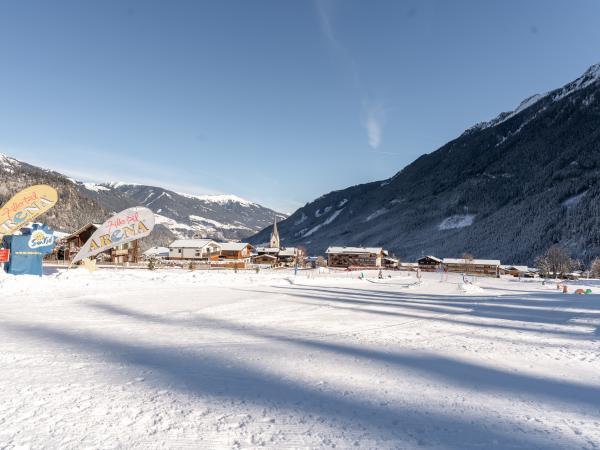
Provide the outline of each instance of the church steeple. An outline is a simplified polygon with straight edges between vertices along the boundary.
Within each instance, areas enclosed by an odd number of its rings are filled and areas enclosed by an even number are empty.
[[[273,228],[270,239],[270,247],[273,248],[280,248],[280,239],[278,230],[277,225],[277,218],[275,215]]]

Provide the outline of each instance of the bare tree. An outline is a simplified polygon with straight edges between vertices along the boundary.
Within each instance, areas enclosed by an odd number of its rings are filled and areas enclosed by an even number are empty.
[[[552,274],[555,278],[562,277],[567,273],[571,271],[576,267],[576,263],[569,255],[567,249],[559,245],[553,245],[541,256],[536,259],[536,267],[544,274],[548,275]]]
[[[464,252],[462,256],[463,261],[464,259],[465,268],[465,272],[468,276],[469,272],[469,268],[472,263],[474,259],[474,257],[471,253],[467,252]]]
[[[592,262],[590,266],[590,276],[594,278],[600,278],[600,258],[596,257]]]
[[[535,258],[534,265],[539,271],[541,276],[545,278],[549,277],[550,271],[550,265],[547,258],[545,254],[539,256]]]

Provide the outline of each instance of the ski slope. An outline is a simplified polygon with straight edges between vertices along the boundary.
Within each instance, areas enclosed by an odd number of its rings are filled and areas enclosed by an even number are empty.
[[[441,283],[436,274],[424,274],[424,281],[417,285],[414,275],[378,280],[373,272],[360,281],[355,273],[328,274],[261,271],[256,273],[123,270],[100,270],[92,274],[78,269],[37,278],[0,275],[0,448],[277,448],[536,449],[597,448],[600,444],[600,296],[562,294],[552,285],[503,279],[478,279],[478,289],[462,289],[457,276]]]

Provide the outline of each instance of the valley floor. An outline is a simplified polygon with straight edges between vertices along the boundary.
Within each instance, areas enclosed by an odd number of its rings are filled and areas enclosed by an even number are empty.
[[[392,279],[356,279],[357,273],[328,276],[305,272],[221,273],[106,269],[90,274],[82,270],[60,271],[43,278],[0,276],[0,448],[288,448],[492,448],[537,449],[596,448],[600,446],[600,295],[579,296],[559,293],[553,285],[513,280],[479,279],[479,288],[463,293],[456,277],[441,283],[436,274],[427,274],[422,285],[412,285],[417,279],[394,273]]]

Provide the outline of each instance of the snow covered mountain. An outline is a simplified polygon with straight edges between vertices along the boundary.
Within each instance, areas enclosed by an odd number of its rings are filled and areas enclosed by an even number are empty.
[[[40,168],[15,159],[7,155],[0,154],[0,203],[4,203],[17,192],[32,184],[50,184],[59,191],[59,202],[41,219],[57,230],[71,233],[87,222],[103,222],[111,213],[133,206],[144,205],[155,211],[158,225],[150,236],[144,240],[144,246],[164,246],[177,237],[203,236],[218,239],[242,239],[255,233],[273,222],[273,218],[284,219],[285,215],[251,202],[232,195],[198,196],[178,193],[158,187],[118,183],[99,184],[78,182],[60,173]]]
[[[600,64],[596,64],[575,80],[558,89],[527,98],[513,111],[502,113],[493,120],[475,125],[436,151],[422,156],[389,179],[356,186],[326,194],[301,208],[278,226],[284,244],[304,245],[313,253],[322,253],[328,245],[383,245],[405,260],[412,260],[424,254],[452,257],[468,251],[480,258],[498,258],[511,263],[531,263],[533,258],[553,243],[563,243],[576,255],[587,260],[600,254],[600,98]],[[265,242],[270,232],[269,227],[252,238],[252,242]]]
[[[148,207],[155,212],[157,222],[165,226],[177,237],[206,237],[216,239],[243,239],[273,223],[274,218],[285,219],[287,216],[234,195],[194,195],[176,192],[159,187],[124,183],[105,183],[101,184],[77,183],[80,193],[99,202],[107,208],[115,211],[134,204]]]

